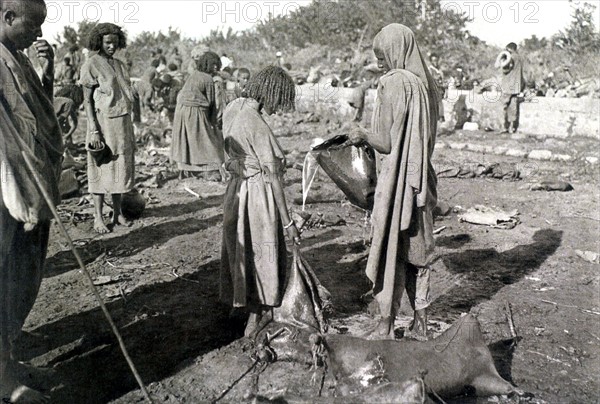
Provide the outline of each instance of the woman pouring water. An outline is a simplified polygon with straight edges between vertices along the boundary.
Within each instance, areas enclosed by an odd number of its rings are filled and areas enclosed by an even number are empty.
[[[381,30],[374,39],[374,51],[379,67],[387,72],[381,77],[377,91],[377,99],[370,131],[359,127],[354,132],[350,144],[357,144],[365,140],[384,156],[375,193],[373,213],[373,236],[366,271],[367,275],[373,284],[373,295],[381,320],[368,337],[375,339],[394,339],[394,322],[405,288],[415,314],[414,322],[407,333],[419,339],[427,338],[427,319],[426,310],[429,305],[429,266],[434,249],[432,209],[436,206],[437,196],[436,190],[437,180],[431,161],[435,141],[438,116],[438,97],[435,84],[424,62],[412,31],[401,24],[390,24]]]

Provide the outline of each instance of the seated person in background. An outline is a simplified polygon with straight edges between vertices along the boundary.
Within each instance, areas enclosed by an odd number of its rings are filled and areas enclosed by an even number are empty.
[[[375,64],[370,64],[365,66],[362,72],[362,84],[367,85],[367,88],[376,89],[378,85],[380,79],[383,74],[383,70],[382,70]]]
[[[455,84],[456,88],[462,88],[465,81],[467,81],[467,77],[465,72],[461,66],[457,65],[455,68],[455,73],[454,71],[453,76],[455,80]]]
[[[228,81],[233,79],[233,74],[234,72],[232,68],[230,67],[226,67],[219,72],[219,74],[224,80]]]
[[[159,48],[157,50],[152,52],[152,56],[153,60],[157,60],[159,63],[157,69],[158,72],[161,73],[167,68],[167,60],[165,56],[163,54],[163,50]]]
[[[142,114],[145,114],[148,110],[153,111],[153,99],[154,93],[152,84],[157,75],[157,69],[160,63],[159,60],[156,59],[151,62],[151,64],[144,72],[141,77],[139,81],[134,84],[134,90],[137,95],[138,96]]]
[[[73,65],[70,57],[65,56],[62,62],[56,70],[55,77],[55,82],[57,87],[66,85],[75,84],[76,79],[75,78],[77,72]]]
[[[170,63],[168,67],[168,75],[172,77],[173,81],[182,86],[184,82],[184,76],[183,74],[177,65],[173,63]]]
[[[343,70],[340,75],[339,80],[340,78],[340,86],[342,87],[346,87],[346,88],[355,86],[356,83],[354,81],[353,72],[350,70]]]
[[[180,54],[179,51],[178,47],[173,47],[171,55],[169,65],[174,64],[176,65],[178,69],[182,69],[181,68],[183,64],[183,59]]]
[[[220,59],[221,63],[221,70],[223,70],[232,66],[233,66],[233,60],[226,55],[228,54],[223,53]]]
[[[153,82],[153,86],[155,93],[155,111],[166,116],[170,125],[173,123],[174,114],[177,102],[177,96],[182,87],[180,83],[172,78],[169,74],[164,74],[159,78],[155,79]]]
[[[71,148],[75,147],[72,137],[78,126],[78,111],[84,101],[82,88],[78,85],[72,84],[71,85],[65,86],[56,91],[53,103],[54,109],[56,115],[63,134],[63,138],[65,147]]]
[[[64,56],[70,58],[71,64],[74,68],[76,72],[76,75],[75,79],[79,81],[79,70],[81,66],[82,62],[81,57],[80,50],[79,46],[75,44],[69,47],[69,52]]]
[[[55,96],[53,102],[55,112],[63,134],[64,143],[64,147],[69,148],[75,147],[72,138],[73,134],[77,128],[78,122],[78,112],[73,101],[69,98],[59,97]]]

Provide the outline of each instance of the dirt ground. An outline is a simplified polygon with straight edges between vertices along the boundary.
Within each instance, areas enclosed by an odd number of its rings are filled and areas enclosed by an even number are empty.
[[[522,170],[522,181],[442,178],[439,183],[439,197],[455,208],[448,216],[436,218],[435,228],[446,227],[436,237],[439,260],[433,265],[432,290],[435,300],[431,308],[431,327],[440,331],[469,311],[478,317],[501,375],[535,397],[526,399],[559,403],[597,403],[599,392],[600,339],[599,266],[575,255],[575,250],[598,251],[600,216],[599,168],[579,159],[569,162],[543,162],[443,148],[435,152],[435,167],[501,162]],[[159,188],[140,187],[149,202],[142,217],[129,228],[118,228],[106,237],[92,233],[91,206],[78,196],[64,201],[60,212],[96,280],[134,361],[156,402],[170,403],[215,401],[238,402],[248,393],[253,378],[245,374],[253,363],[241,337],[244,323],[228,319],[229,309],[218,304],[218,292],[224,185],[197,179],[170,179]],[[143,399],[100,310],[57,229],[53,226],[45,279],[20,344],[19,359],[56,371],[48,384],[53,403],[132,403]],[[322,213],[324,226],[304,231],[302,251],[332,295],[335,311],[331,318],[331,333],[356,333],[372,325],[361,297],[371,286],[364,275],[368,224],[362,211],[344,202],[343,195],[323,173],[318,178],[306,209],[315,217]],[[326,138],[335,134],[336,125],[328,122],[301,122],[302,114],[272,119],[276,133],[291,162],[286,178],[286,193],[292,207],[300,211],[301,186],[300,164],[314,137]],[[311,373],[305,363],[275,362],[258,377],[259,394],[267,396],[287,389],[288,394],[309,398],[316,396],[317,388],[310,383]],[[518,209],[520,224],[509,230],[459,222],[457,211],[477,205],[495,206],[506,211]],[[152,157],[142,146],[137,157],[140,182],[152,182],[151,173],[168,173],[164,148]],[[531,191],[527,185],[548,178],[568,180],[575,189],[570,192]],[[504,140],[495,133],[454,134],[443,137],[496,145]],[[559,145],[578,155],[598,149],[598,141],[576,138]],[[505,305],[510,302],[519,341],[512,349]],[[541,141],[524,136],[514,143],[536,145]],[[396,325],[406,325],[410,313],[405,308]],[[331,395],[331,380],[326,378],[323,396]],[[489,401],[515,402],[519,399],[498,397]],[[462,397],[455,402],[475,402],[474,398]],[[201,195],[193,196],[184,187]]]

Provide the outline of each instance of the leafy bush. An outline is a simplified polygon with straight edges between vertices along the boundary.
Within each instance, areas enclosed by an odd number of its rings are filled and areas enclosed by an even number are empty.
[[[277,62],[275,55],[277,51],[283,52],[285,61],[291,63],[293,70],[307,71],[313,66],[319,65],[333,69],[335,59],[346,60],[357,66],[373,61],[371,46],[374,35],[384,26],[393,22],[403,23],[413,29],[423,52],[427,55],[433,52],[439,55],[444,70],[449,74],[455,74],[457,67],[461,67],[468,77],[482,80],[499,74],[493,65],[500,49],[485,43],[466,30],[467,16],[458,14],[452,9],[444,10],[438,0],[382,0],[378,1],[360,0],[316,0],[307,6],[298,9],[285,16],[273,17],[243,32],[214,30],[200,41],[182,37],[179,31],[169,28],[166,33],[144,32],[132,40],[124,56],[133,63],[132,75],[139,76],[147,66],[151,51],[161,47],[167,56],[176,46],[184,60],[184,68],[189,62],[191,49],[201,41],[217,53],[225,53],[234,59],[236,66],[244,66],[254,71]],[[566,30],[549,39],[533,36],[522,42],[521,48],[527,62],[525,69],[528,81],[534,82],[562,66],[571,67],[571,71],[582,77],[594,76],[599,62],[600,39],[595,28],[593,19],[594,5],[574,3],[572,23]],[[93,24],[84,21],[75,29],[66,26],[62,41],[84,45],[84,38]]]

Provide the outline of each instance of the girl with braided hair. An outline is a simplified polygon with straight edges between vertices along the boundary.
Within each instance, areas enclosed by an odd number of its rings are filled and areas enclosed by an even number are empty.
[[[101,235],[110,231],[103,220],[103,205],[105,194],[111,194],[113,205],[113,226],[122,225],[129,226],[130,222],[122,214],[122,195],[133,189],[135,180],[135,139],[131,115],[133,103],[133,92],[126,64],[114,56],[117,51],[126,47],[126,36],[121,27],[111,23],[102,23],[95,26],[89,34],[88,50],[99,52],[91,57],[82,67],[80,82],[83,88],[88,131],[85,143],[95,149],[107,148],[111,150],[109,162],[97,162],[88,151],[88,190],[93,196],[95,211],[94,230]]]
[[[300,243],[299,232],[289,214],[283,191],[281,179],[285,166],[284,152],[263,117],[263,113],[270,115],[278,111],[293,110],[295,105],[295,86],[293,81],[283,69],[272,66],[264,69],[251,79],[246,88],[246,97],[234,100],[225,109],[223,123],[225,150],[228,156],[225,167],[230,177],[224,200],[224,223],[221,268],[220,294],[222,301],[236,308],[244,309],[251,314],[244,335],[254,338],[272,318],[272,308],[281,305],[287,254],[284,237],[284,228],[294,243]]]

